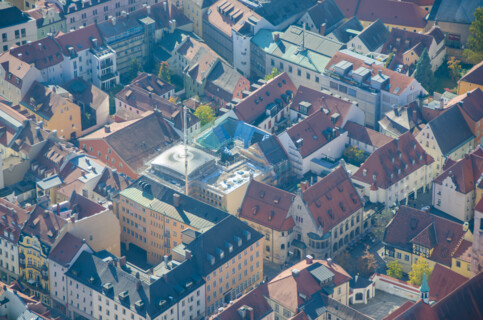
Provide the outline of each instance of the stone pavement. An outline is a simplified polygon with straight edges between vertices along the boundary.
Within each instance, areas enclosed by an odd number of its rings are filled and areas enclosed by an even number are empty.
[[[366,315],[371,317],[376,320],[380,320],[403,304],[408,301],[408,300],[376,289],[375,297],[370,300],[367,304],[357,304],[351,305],[351,307]]]

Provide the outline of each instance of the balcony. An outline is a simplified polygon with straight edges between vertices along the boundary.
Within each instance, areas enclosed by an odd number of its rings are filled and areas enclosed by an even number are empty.
[[[118,72],[112,73],[114,72],[110,72],[110,73],[105,74],[100,77],[101,82],[107,81],[112,79],[118,76]]]
[[[113,60],[111,59],[106,59],[101,62],[101,70],[113,66]]]

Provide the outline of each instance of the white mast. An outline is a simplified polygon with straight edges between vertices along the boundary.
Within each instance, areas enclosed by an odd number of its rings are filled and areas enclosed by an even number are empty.
[[[187,196],[189,191],[188,180],[188,153],[187,142],[188,144],[187,137],[187,110],[186,106],[183,106],[183,139],[184,147],[185,167],[185,193]]]

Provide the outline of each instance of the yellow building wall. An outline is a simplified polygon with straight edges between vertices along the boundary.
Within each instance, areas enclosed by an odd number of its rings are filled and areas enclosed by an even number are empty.
[[[195,1],[191,0],[184,0],[183,3],[183,7],[184,13],[193,23],[193,31],[202,38],[202,26],[203,12],[202,8],[195,4]]]
[[[471,266],[470,268],[471,263],[469,262],[454,258],[452,258],[451,269],[452,270],[463,276],[467,278],[470,278],[471,276]],[[459,267],[458,265],[459,262]]]
[[[20,281],[26,284],[30,295],[35,295],[39,300],[45,304],[50,305],[49,281],[48,278],[48,268],[47,270],[47,276],[43,278],[41,271],[42,266],[45,265],[48,267],[47,253],[43,251],[38,237],[24,236],[21,242],[19,240],[19,253],[23,253],[25,256],[25,264],[20,264]],[[40,288],[33,285],[29,285],[29,281],[36,281],[37,278],[40,283]]]
[[[483,89],[483,85],[480,85],[464,81],[459,81],[458,83],[457,90],[457,94],[460,95],[473,90],[473,89],[480,88],[482,91]]]

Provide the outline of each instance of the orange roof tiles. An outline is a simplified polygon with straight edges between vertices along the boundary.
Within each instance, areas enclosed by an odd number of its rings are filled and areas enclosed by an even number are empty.
[[[248,18],[252,17],[258,20],[262,20],[261,16],[256,13],[239,1],[235,0],[223,0],[215,2],[213,5],[212,4],[205,14],[204,19],[213,26],[220,30],[231,38],[232,34],[232,29],[236,31],[240,30],[244,25],[243,21],[247,20]],[[233,15],[236,19],[230,19]],[[227,14],[223,14],[224,11]]]
[[[240,218],[251,221],[277,231],[287,231],[293,228],[295,224],[292,217],[288,215],[294,195],[290,193],[272,186],[253,180],[252,180],[248,187],[241,207]]]
[[[352,121],[348,121],[344,127],[344,129],[348,131],[349,138],[357,140],[362,142],[368,145],[373,146],[376,148],[380,148],[389,142],[393,140],[393,139],[385,135],[366,127],[360,125]]]
[[[307,205],[315,221],[323,228],[324,232],[328,231],[360,209],[362,208],[362,203],[347,173],[343,167],[339,167],[303,192],[303,198]]]

